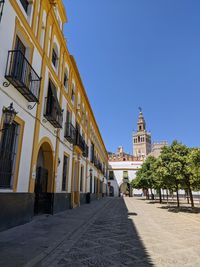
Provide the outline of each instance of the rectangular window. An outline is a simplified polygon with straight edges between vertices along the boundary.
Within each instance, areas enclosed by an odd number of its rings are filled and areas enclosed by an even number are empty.
[[[80,192],[83,192],[83,182],[84,178],[83,180],[84,170],[84,166],[81,166],[80,177]]]
[[[67,90],[68,88],[68,75],[65,71],[64,76],[64,86]]]
[[[56,52],[55,49],[53,49],[52,54],[52,62],[55,67],[57,67],[57,63],[58,57]]]
[[[109,171],[109,180],[113,180],[114,178],[114,172],[113,171]]]
[[[64,155],[63,167],[63,171],[62,184],[62,191],[67,191],[66,185],[67,187],[68,172],[68,157]]]
[[[20,0],[21,3],[26,13],[28,12],[29,1],[25,0]]]
[[[90,159],[93,164],[94,162],[94,144],[92,142],[91,147],[91,158]]]
[[[1,135],[0,144],[0,188],[12,188],[13,184],[14,175],[15,169],[16,156],[18,144],[18,139],[20,128],[20,126],[15,122],[11,125],[5,125],[4,123],[3,130]]]
[[[72,84],[72,89],[71,96],[71,100],[74,104],[75,98],[75,88],[74,84]]]
[[[127,179],[128,177],[128,171],[123,171],[123,178]]]

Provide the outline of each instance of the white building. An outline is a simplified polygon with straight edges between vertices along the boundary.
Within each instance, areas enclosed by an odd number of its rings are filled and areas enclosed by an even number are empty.
[[[141,190],[133,189],[133,191],[129,183],[136,177],[136,173],[140,168],[143,163],[143,158],[137,158],[131,155],[124,153],[123,148],[119,147],[117,152],[118,153],[114,154],[109,153],[108,177],[108,181],[109,195],[117,197],[123,194],[131,196],[134,195],[141,195],[142,191]]]

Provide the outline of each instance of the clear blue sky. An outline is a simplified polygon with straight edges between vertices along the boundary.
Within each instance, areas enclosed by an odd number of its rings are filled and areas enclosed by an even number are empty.
[[[170,142],[174,139],[181,141],[189,146],[200,146],[200,0],[64,0],[68,17],[68,22],[65,27],[65,35],[68,41],[68,48],[75,58],[86,90],[106,146],[109,151],[115,151],[119,145],[123,145],[127,152],[132,152],[132,132],[136,127],[139,105],[143,108],[147,126],[151,132],[153,141],[166,140]]]

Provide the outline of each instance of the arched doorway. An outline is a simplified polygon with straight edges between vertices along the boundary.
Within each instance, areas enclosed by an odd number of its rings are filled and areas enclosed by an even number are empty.
[[[120,186],[119,191],[120,189],[120,196],[122,194],[128,196],[132,196],[132,189],[131,184],[127,182],[123,182]]]
[[[51,193],[54,186],[52,180],[53,182],[53,154],[51,146],[48,142],[44,142],[39,148],[36,166],[36,174],[35,187],[34,191],[35,195],[34,210],[34,214],[52,213],[52,193]]]

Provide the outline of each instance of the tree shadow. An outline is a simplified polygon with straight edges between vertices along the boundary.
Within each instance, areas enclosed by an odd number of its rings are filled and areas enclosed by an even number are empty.
[[[186,213],[199,214],[200,212],[200,208],[196,207],[192,208],[193,207],[181,206],[180,207],[174,206],[161,206],[163,207],[159,207],[157,208],[164,209],[168,210],[168,212],[179,213]]]
[[[128,212],[128,216],[137,216],[138,214],[134,212]]]

